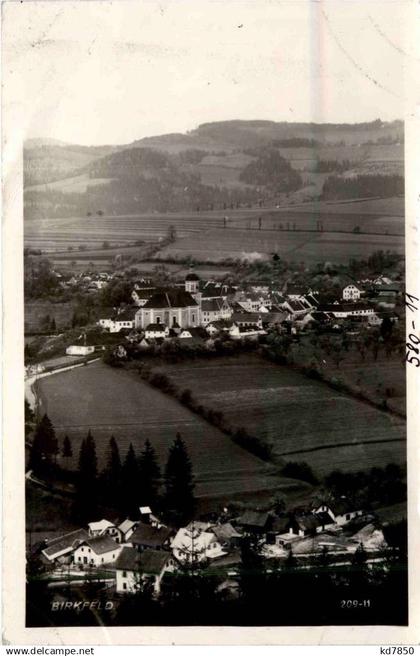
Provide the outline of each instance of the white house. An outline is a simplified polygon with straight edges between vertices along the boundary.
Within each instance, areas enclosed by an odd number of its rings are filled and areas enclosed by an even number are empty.
[[[192,522],[187,527],[179,529],[172,542],[171,546],[174,557],[182,563],[191,563],[202,562],[208,559],[213,559],[227,555],[218,539],[214,533],[202,529],[196,522]]]
[[[363,509],[357,509],[346,499],[342,499],[323,503],[313,510],[313,514],[325,513],[329,515],[333,521],[339,525],[345,524],[355,518],[364,514]]]
[[[345,286],[342,291],[342,296],[343,300],[349,301],[359,300],[361,295],[361,291],[357,286],[353,284],[348,284],[350,285]]]
[[[103,565],[115,563],[121,548],[121,547],[117,542],[107,535],[103,535],[96,537],[88,538],[79,545],[74,552],[73,557],[73,562],[78,565],[90,565],[98,567]]]
[[[145,338],[146,340],[150,339],[154,339],[165,338],[169,336],[169,328],[165,324],[159,323],[154,323],[148,325],[145,329]]]
[[[162,578],[167,571],[173,571],[175,567],[175,562],[170,552],[152,550],[152,549],[139,553],[136,549],[126,546],[121,551],[115,564],[116,576],[116,592],[124,594],[127,593],[135,593],[138,589],[141,582],[147,579],[152,583],[155,595],[159,595]]]

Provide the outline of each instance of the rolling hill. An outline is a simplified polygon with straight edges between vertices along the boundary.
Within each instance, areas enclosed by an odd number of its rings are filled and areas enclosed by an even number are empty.
[[[265,121],[227,121],[203,124],[185,134],[174,133],[141,139],[127,145],[80,146],[47,139],[30,139],[24,145],[25,218],[80,216],[99,211],[114,215],[148,211],[171,211],[220,208],[258,203],[261,199],[279,203],[286,194],[301,200],[318,198],[328,174],[351,176],[365,174],[403,175],[403,122],[384,123],[379,120],[370,123],[352,124],[305,124]]]

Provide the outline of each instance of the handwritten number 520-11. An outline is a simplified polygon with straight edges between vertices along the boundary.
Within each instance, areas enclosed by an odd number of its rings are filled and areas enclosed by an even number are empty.
[[[406,356],[406,360],[411,364],[414,364],[418,368],[420,365],[420,359],[414,355],[410,355],[410,351],[414,351],[419,356],[419,349],[414,346],[420,344],[420,339],[414,334],[409,334],[409,340],[413,343],[407,343],[407,347],[408,351]]]

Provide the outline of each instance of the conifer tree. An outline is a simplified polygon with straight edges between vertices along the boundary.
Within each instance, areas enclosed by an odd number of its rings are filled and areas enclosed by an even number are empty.
[[[144,448],[139,458],[139,482],[140,486],[139,493],[139,497],[140,505],[147,505],[153,508],[157,506],[159,492],[160,478],[161,474],[155,450],[148,439],[146,440]]]
[[[111,436],[106,455],[106,464],[101,476],[101,485],[102,495],[105,502],[119,510],[121,510],[121,494],[122,472],[122,468],[119,448],[114,436]]]
[[[122,497],[121,501],[122,509],[127,517],[134,520],[138,519],[139,511],[139,474],[136,457],[132,443],[130,443],[122,468]]]
[[[51,472],[52,464],[55,460],[58,453],[58,443],[53,426],[47,414],[44,414],[36,428],[32,444],[29,462],[29,468],[39,474],[46,474]]]
[[[65,458],[71,458],[73,454],[72,446],[70,438],[66,434],[64,437],[63,443],[62,456]]]
[[[168,514],[176,523],[181,523],[192,516],[194,509],[194,497],[193,493],[194,487],[192,465],[187,450],[186,446],[179,433],[177,433],[176,438],[170,449],[168,459],[165,470],[165,507]]]
[[[76,481],[76,490],[74,508],[75,518],[91,521],[95,518],[95,514],[97,510],[97,468],[96,445],[93,437],[89,429],[87,437],[82,442],[79,454],[79,466]]]

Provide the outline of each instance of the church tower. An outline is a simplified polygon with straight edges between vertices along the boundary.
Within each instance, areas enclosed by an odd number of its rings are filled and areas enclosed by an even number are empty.
[[[200,279],[198,275],[194,271],[193,267],[191,265],[189,272],[185,278],[185,291],[190,293],[193,295],[199,293],[199,285]]]

